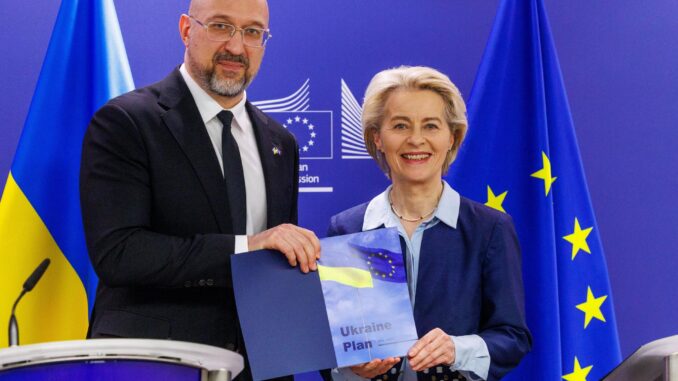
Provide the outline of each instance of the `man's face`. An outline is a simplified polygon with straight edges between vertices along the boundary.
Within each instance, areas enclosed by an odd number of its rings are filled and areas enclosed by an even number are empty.
[[[264,52],[264,47],[252,47],[243,44],[241,32],[237,32],[229,41],[223,42],[212,41],[208,39],[207,30],[195,21],[184,15],[180,21],[180,31],[186,48],[185,61],[188,70],[202,88],[211,93],[226,97],[235,97],[241,94],[251,82],[258,71],[261,64]],[[240,28],[251,27],[268,28],[269,15],[266,0],[193,0],[189,11],[190,15],[204,24],[215,22],[228,23]]]

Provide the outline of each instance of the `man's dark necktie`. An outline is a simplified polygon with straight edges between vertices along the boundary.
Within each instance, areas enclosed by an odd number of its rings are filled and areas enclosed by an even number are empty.
[[[240,235],[246,234],[246,190],[241,157],[237,143],[234,138],[231,131],[231,126],[233,115],[230,111],[223,110],[216,116],[223,123],[222,138],[222,153],[224,176],[233,224],[233,234]]]

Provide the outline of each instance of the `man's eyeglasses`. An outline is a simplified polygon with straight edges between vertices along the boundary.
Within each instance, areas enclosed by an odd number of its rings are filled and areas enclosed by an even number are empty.
[[[208,39],[216,42],[225,42],[230,40],[234,36],[236,32],[240,32],[241,34],[243,44],[253,47],[264,47],[266,43],[272,36],[269,29],[265,29],[254,27],[249,27],[241,28],[227,23],[219,22],[212,22],[204,23],[189,15],[188,17],[204,28],[206,29]]]

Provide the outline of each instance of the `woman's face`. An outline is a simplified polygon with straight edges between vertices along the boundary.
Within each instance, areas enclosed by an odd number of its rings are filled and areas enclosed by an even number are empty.
[[[377,149],[383,152],[391,171],[390,175],[393,183],[426,184],[438,183],[442,176],[442,166],[448,151],[454,143],[454,138],[445,120],[444,113],[445,104],[442,97],[431,90],[413,90],[399,89],[391,93],[385,104],[383,121],[378,132],[373,136]]]

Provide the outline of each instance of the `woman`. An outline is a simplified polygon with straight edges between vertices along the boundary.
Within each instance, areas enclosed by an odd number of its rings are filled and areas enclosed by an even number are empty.
[[[442,178],[455,158],[467,130],[466,107],[457,87],[442,73],[427,67],[401,67],[377,73],[366,90],[362,120],[365,143],[368,151],[392,183],[384,192],[367,203],[355,207],[333,216],[328,235],[341,235],[383,227],[396,227],[399,231],[408,272],[408,282],[419,339],[408,352],[406,360],[401,363],[399,358],[381,359],[347,369],[340,369],[332,373],[335,379],[378,378],[385,380],[416,380],[415,371],[420,372],[418,378],[435,381],[466,379],[497,380],[515,367],[531,347],[531,337],[525,323],[524,302],[519,245],[511,218],[507,215],[460,196]]]

